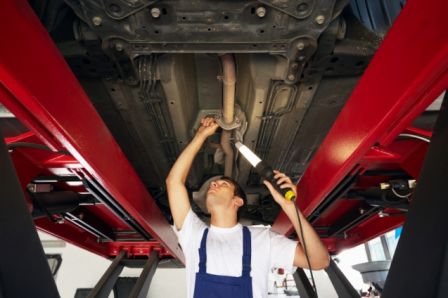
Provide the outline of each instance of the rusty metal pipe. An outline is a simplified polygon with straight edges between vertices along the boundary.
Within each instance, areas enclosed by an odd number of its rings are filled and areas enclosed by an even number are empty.
[[[227,54],[220,56],[222,62],[223,76],[223,117],[226,124],[232,123],[234,118],[235,94],[236,75],[234,57],[230,54]]]
[[[226,124],[232,123],[234,119],[235,95],[236,74],[235,67],[235,62],[232,54],[225,54],[220,56],[222,64],[223,76],[223,119]],[[221,141],[220,141],[223,151],[225,155],[224,170],[224,175],[232,178],[234,156],[234,152],[230,142],[231,134],[231,130],[224,130],[221,135]]]
[[[230,143],[231,133],[231,131],[227,130],[223,131],[221,135],[221,139],[220,144],[221,142],[222,149],[225,155],[224,168],[224,175],[230,177],[232,177],[233,167],[233,162],[234,154],[233,149]]]

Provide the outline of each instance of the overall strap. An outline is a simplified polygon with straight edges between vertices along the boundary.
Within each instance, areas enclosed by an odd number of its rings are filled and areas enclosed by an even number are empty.
[[[200,244],[199,253],[200,260],[199,263],[199,272],[204,273],[206,273],[206,264],[207,260],[206,249],[206,242],[209,229],[207,228],[206,228],[203,233],[202,239]]]
[[[242,271],[242,276],[250,276],[251,268],[251,235],[249,229],[245,226],[243,226],[243,249],[242,266],[243,270]]]

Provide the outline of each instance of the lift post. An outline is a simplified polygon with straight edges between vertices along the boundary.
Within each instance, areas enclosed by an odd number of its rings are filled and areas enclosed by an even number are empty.
[[[0,242],[2,246],[2,252],[0,255],[0,297],[49,297],[47,298],[59,297],[58,292],[35,227],[26,203],[25,198],[15,171],[2,135],[0,135],[0,171],[1,175],[0,184]]]
[[[120,274],[125,266],[129,263],[126,259],[127,253],[125,250],[121,250],[92,291],[89,293],[88,298],[107,298],[117,283]],[[152,251],[142,270],[141,274],[130,291],[127,293],[120,293],[121,297],[142,298],[146,297],[153,277],[159,261],[158,253],[156,251]]]
[[[140,276],[133,288],[129,296],[131,298],[142,298],[146,297],[149,290],[149,287],[153,277],[158,264],[159,259],[156,252],[152,251],[148,260],[146,263]]]
[[[306,274],[302,268],[297,268],[296,272],[293,275],[296,284],[300,297],[305,298],[316,298],[317,296],[311,284],[310,283],[308,278]]]
[[[114,260],[111,264],[106,271],[89,295],[88,298],[107,298],[115,285],[118,278],[124,267],[122,261],[126,255],[126,251],[122,250]]]
[[[446,151],[448,144],[448,96],[446,95],[435,126],[433,135],[414,196],[408,214],[401,236],[396,249],[382,295],[383,298],[396,297],[448,297],[448,250],[448,236],[447,232],[448,224],[448,205],[446,183],[448,175],[448,158]]]
[[[337,265],[333,260],[330,260],[330,266],[327,268],[325,270],[329,277],[339,297],[350,298],[359,298],[360,294],[356,291],[352,285],[341,271]]]

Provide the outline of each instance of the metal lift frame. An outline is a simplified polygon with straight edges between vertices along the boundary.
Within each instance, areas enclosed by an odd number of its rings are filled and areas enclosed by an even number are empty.
[[[84,92],[46,31],[25,1],[1,1],[0,8],[2,14],[0,32],[9,45],[0,48],[0,95],[2,103],[50,147],[56,150],[66,149],[80,162],[87,173],[101,184],[133,218],[176,258],[184,263],[183,255],[177,244],[176,236]],[[298,204],[306,216],[310,215],[346,177],[358,170],[364,158],[386,146],[446,88],[448,80],[447,69],[448,61],[448,38],[445,33],[444,16],[448,3],[443,0],[435,0],[429,5],[423,1],[411,0],[403,9],[323,143],[320,147],[298,185]],[[338,244],[347,247],[357,245],[402,224],[401,220],[386,220],[365,226]],[[281,213],[273,225],[274,231],[289,235],[293,229],[285,214]],[[81,240],[71,238],[72,242],[102,255],[113,255],[92,242],[87,248]],[[52,233],[70,241],[70,232],[62,229]],[[29,55],[28,44],[33,43],[34,55]],[[122,173],[126,173],[126,180],[122,179]]]
[[[7,46],[0,47],[0,94],[1,102],[38,136],[52,150],[68,150],[81,164],[86,171],[85,175],[91,176],[102,185],[133,218],[179,261],[184,262],[184,256],[177,243],[177,238],[174,232],[108,129],[57,48],[26,1],[0,1],[0,36],[7,41]],[[70,241],[70,236],[61,232],[58,236]],[[101,250],[92,245],[89,249],[97,253]],[[29,51],[29,44],[33,44],[33,55]]]
[[[174,233],[92,105],[51,39],[25,1],[0,1],[1,23],[0,34],[9,44],[0,48],[0,96],[2,103],[50,147],[55,150],[68,150],[82,165],[88,175],[94,177],[141,226],[153,236],[177,259],[184,261]],[[362,168],[363,159],[391,143],[448,85],[448,37],[445,24],[445,13],[448,9],[448,2],[444,0],[435,0],[430,3],[419,0],[410,0],[407,4],[391,29],[335,123],[307,169],[298,186],[298,204],[306,216],[310,215],[344,179]],[[375,226],[365,226],[354,235],[340,242],[340,246],[353,246],[384,233],[402,222],[383,221]],[[281,214],[273,225],[274,230],[284,234],[290,234],[293,228],[285,215]],[[103,255],[108,253],[92,243],[87,249]],[[61,231],[58,236],[70,240],[70,234]],[[33,44],[34,55],[29,55],[29,43]],[[74,239],[73,243],[83,246],[81,239]],[[126,182],[121,176],[126,173]]]
[[[313,158],[297,186],[298,197],[297,204],[307,217],[323,203],[336,187],[345,179],[362,168],[363,159],[380,152],[383,147],[387,147],[401,132],[408,128],[412,121],[426,109],[429,104],[448,87],[448,35],[446,34],[445,13],[448,9],[448,2],[443,0],[427,2],[418,0],[410,0],[406,5],[385,38],[337,119]],[[338,244],[343,247],[352,247],[384,233],[402,224],[402,221],[385,220],[371,225],[366,225]],[[293,231],[293,227],[283,211],[273,224],[273,229],[279,233],[288,235]]]

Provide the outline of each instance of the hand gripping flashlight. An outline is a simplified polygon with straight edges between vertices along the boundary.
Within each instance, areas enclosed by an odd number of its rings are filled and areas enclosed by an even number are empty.
[[[280,188],[276,182],[274,177],[274,173],[272,168],[268,164],[263,161],[246,146],[240,142],[236,142],[235,145],[239,151],[249,162],[256,170],[259,175],[264,179],[268,180],[278,192],[282,194],[286,200],[293,201],[296,199],[294,191],[291,189]],[[302,243],[308,266],[308,268],[311,268],[304,236],[303,229],[298,209],[296,204],[294,203],[300,229],[300,233],[302,236]],[[313,287],[316,297],[318,297],[315,283],[312,271],[311,269],[310,271]]]
[[[256,170],[259,175],[264,179],[269,181],[277,191],[283,195],[286,200],[290,201],[294,201],[296,197],[294,192],[292,189],[280,188],[275,179],[273,170],[267,163],[263,161],[254,153],[246,146],[240,142],[236,142],[235,145],[239,151],[251,164]]]

